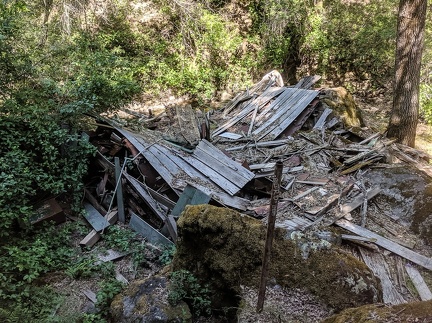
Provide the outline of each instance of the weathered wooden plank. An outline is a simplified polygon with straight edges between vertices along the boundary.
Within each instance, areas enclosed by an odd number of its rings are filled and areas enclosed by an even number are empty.
[[[239,134],[228,132],[224,132],[218,135],[218,136],[229,139],[236,140],[237,140],[243,137],[244,136]]]
[[[79,244],[82,246],[87,247],[91,247],[101,238],[101,234],[96,231],[97,230],[92,230],[85,238],[81,240]],[[109,213],[106,217],[106,218],[110,225],[114,224],[117,220],[118,218],[118,214],[117,210],[114,210]]]
[[[129,227],[130,227],[134,230],[142,235],[151,243],[155,245],[171,246],[174,243],[168,239],[151,226],[137,215],[131,212],[131,219],[129,223]]]
[[[238,186],[243,186],[250,181],[254,177],[254,173],[248,170],[239,163],[231,159],[221,151],[217,148],[205,140],[201,140],[201,141],[194,151],[194,156],[204,162],[209,166],[220,173],[226,178],[232,182],[236,182]]]
[[[406,303],[405,299],[403,297],[397,290],[391,280],[389,276],[389,270],[388,265],[385,260],[383,256],[379,253],[370,252],[365,249],[360,247],[359,249],[363,259],[366,264],[371,270],[380,280],[382,288],[383,295],[383,299],[384,303],[394,305]]]
[[[325,124],[328,117],[333,111],[333,110],[329,108],[325,108],[325,109],[322,113],[320,117],[314,126],[313,129],[321,129],[325,128]]]
[[[257,106],[261,106],[270,100],[279,93],[281,92],[280,88],[268,88],[258,97],[251,102],[237,115],[221,126],[212,133],[212,138],[227,130],[229,128],[233,126],[247,116],[253,112]]]
[[[429,288],[425,282],[419,271],[415,268],[407,264],[405,267],[406,271],[408,274],[419,295],[421,300],[423,301],[427,301],[432,299],[432,294]]]
[[[87,201],[85,204],[84,202],[85,213],[84,211],[84,216],[89,223],[93,228],[97,232],[101,231],[110,225],[108,221],[89,203]]]
[[[157,148],[161,153],[166,155],[172,162],[176,164],[179,169],[180,169],[192,179],[190,180],[196,180],[200,181],[207,182],[209,181],[207,177],[203,175],[200,171],[196,169],[186,161],[180,157],[184,155],[184,154],[178,151],[171,150],[161,145],[158,145]]]
[[[88,289],[85,289],[81,291],[90,301],[96,304],[97,303],[97,299],[96,294],[92,291]]]
[[[182,160],[183,159],[198,170],[211,181],[231,195],[235,195],[243,186],[241,187],[231,182],[225,178],[219,173],[201,161],[196,158],[192,156],[181,156]]]
[[[297,112],[291,122],[297,117],[316,96],[319,93],[316,91],[297,89],[287,89],[291,94],[286,101],[281,102],[279,109],[257,128],[252,134],[261,138],[268,134],[270,131],[274,130],[276,126],[280,125],[281,122],[291,116],[295,112]],[[283,131],[289,124],[281,130]]]
[[[268,119],[273,117],[272,111],[275,110],[279,111],[286,103],[286,102],[290,102],[291,98],[296,95],[298,95],[299,91],[295,89],[288,88],[284,88],[284,92],[275,99],[272,103],[262,110],[256,118],[256,126],[259,127],[264,123],[268,122],[269,120]],[[273,119],[276,120],[276,118]]]
[[[278,137],[307,107],[310,102],[318,95],[318,91],[313,91],[307,95],[306,95],[299,100],[296,105],[292,106],[290,110],[291,113],[284,114],[284,119],[280,119],[276,122],[277,126],[276,127],[272,126],[273,129],[269,132],[267,131],[260,135],[260,139],[268,135],[270,135],[273,139]],[[309,91],[308,89],[304,91]]]
[[[381,190],[378,186],[368,190],[365,197],[364,194],[360,194],[354,198],[354,200],[349,203],[342,205],[340,209],[342,213],[346,214],[351,212],[355,209],[363,204],[365,198],[368,200],[370,200],[381,192]]]
[[[117,203],[118,211],[118,216],[119,220],[121,223],[125,223],[124,203],[123,200],[123,191],[121,179],[121,170],[120,161],[118,157],[115,157],[115,168],[116,190]]]
[[[194,182],[188,182],[188,184],[198,189],[204,193],[209,196],[215,201],[222,205],[236,209],[242,211],[246,211],[250,205],[250,201],[246,199],[234,196],[230,196],[230,195],[224,192],[219,192]]]
[[[148,192],[143,185],[143,183],[141,183],[136,179],[130,175],[126,173],[123,173],[123,175],[126,179],[147,205],[160,219],[160,220],[165,221],[166,217],[165,215],[158,204]]]
[[[292,143],[294,139],[290,138],[292,139],[284,139],[271,141],[261,142],[251,142],[245,145],[231,147],[224,150],[228,151],[242,150],[249,147],[251,148],[266,147],[270,147],[281,146],[285,144]]]
[[[351,232],[361,236],[369,238],[376,239],[375,244],[384,248],[427,269],[432,270],[432,258],[427,257],[417,253],[396,243],[373,232],[369,230],[355,224],[347,220],[341,219],[337,221],[336,220],[335,224]]]
[[[85,197],[93,206],[94,207],[102,214],[106,214],[107,210],[102,206],[87,188],[84,188]]]
[[[292,219],[288,219],[281,222],[277,222],[275,226],[286,229],[288,231],[301,231],[305,228],[310,226],[313,222],[307,219],[299,217],[295,215],[294,215]]]
[[[179,217],[181,213],[184,209],[186,205],[192,205],[207,204],[211,199],[211,197],[206,194],[198,189],[195,188],[189,185],[187,185],[183,192],[180,196],[173,210],[172,211],[171,215],[175,217]]]

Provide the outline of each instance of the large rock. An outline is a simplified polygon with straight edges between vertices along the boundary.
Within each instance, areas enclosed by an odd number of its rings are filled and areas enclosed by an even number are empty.
[[[190,271],[203,282],[208,283],[215,292],[212,306],[217,307],[230,307],[237,301],[233,295],[239,295],[240,285],[257,288],[261,270],[262,252],[264,248],[265,228],[260,221],[226,208],[220,208],[208,205],[187,206],[178,222],[179,238],[173,265],[173,270],[185,269]],[[336,248],[311,252],[306,260],[296,243],[286,237],[286,231],[277,229],[274,243],[269,277],[282,286],[306,289],[319,298],[328,305],[337,310],[380,301],[381,297],[379,282],[365,264],[348,254]]]
[[[410,229],[421,237],[428,246],[432,243],[432,182],[430,178],[422,172],[414,168],[404,165],[387,168],[382,168],[370,169],[364,176],[367,186],[379,186],[382,190],[380,194],[376,197],[376,202],[380,208],[380,213],[389,219]]]
[[[365,323],[373,322],[377,323],[398,322],[432,322],[432,301],[426,301],[424,302],[415,302],[407,304],[402,304],[393,306],[373,305],[367,305],[357,308],[347,309],[338,314],[331,317],[323,321],[323,323],[344,323],[348,322]]]
[[[357,106],[352,95],[343,87],[338,87],[336,88],[330,88],[322,90],[320,95],[321,101],[332,109],[333,109],[334,113],[340,117],[344,124],[348,127],[364,127],[365,125],[363,118],[361,114],[361,110]]]
[[[169,287],[167,277],[156,276],[145,280],[135,281],[121,293],[114,298],[110,308],[110,312],[113,322],[121,323],[144,322],[148,323],[165,322],[176,323],[191,322],[192,316],[186,303],[180,302],[175,306],[171,306],[168,301]]]

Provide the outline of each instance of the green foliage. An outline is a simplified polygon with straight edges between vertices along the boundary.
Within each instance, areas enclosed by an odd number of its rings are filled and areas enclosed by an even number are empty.
[[[394,61],[394,56],[396,24],[396,18],[395,11],[397,7],[394,1],[384,0],[373,0],[366,4],[359,2],[343,2],[336,0],[328,0],[324,2],[321,13],[321,24],[317,26],[321,31],[314,29],[315,43],[310,43],[310,50],[319,51],[317,62],[320,68],[328,74],[333,73],[342,83],[348,72],[352,73],[359,79],[371,79],[382,83],[390,78]]]
[[[48,318],[62,301],[61,297],[50,289],[34,284],[45,274],[52,271],[65,269],[70,264],[73,257],[76,252],[74,248],[70,246],[70,237],[77,228],[75,224],[68,223],[64,225],[55,227],[50,225],[31,231],[26,234],[10,237],[7,244],[3,243],[0,246],[0,321],[5,322],[49,322]]]
[[[132,253],[132,260],[135,267],[138,267],[144,260],[144,252],[146,248],[146,245],[143,239],[141,239],[137,233],[128,228],[118,226],[114,225],[109,227],[104,235],[104,240],[106,243],[106,247],[109,248],[115,249],[120,251]]]
[[[171,263],[173,259],[174,255],[176,251],[176,246],[174,245],[170,245],[172,246],[167,247],[166,246],[159,257],[159,260],[162,265],[165,266]]]
[[[207,101],[215,95],[216,91],[241,84],[243,86],[250,79],[249,70],[255,66],[255,61],[249,53],[241,53],[240,49],[243,40],[239,32],[234,25],[220,15],[206,9],[196,1],[183,6],[178,5],[176,1],[165,0],[160,2],[163,11],[170,19],[170,32],[169,37],[163,37],[159,35],[156,41],[152,41],[148,49],[151,54],[148,61],[142,68],[143,73],[156,89],[173,89],[176,93],[181,95],[186,94],[201,101]]]
[[[202,286],[194,275],[190,272],[186,270],[180,270],[171,273],[170,278],[170,291],[168,297],[170,304],[175,305],[182,300],[186,302],[192,309],[196,316],[205,315],[211,315],[211,307],[210,292],[207,286]]]
[[[100,283],[100,289],[96,295],[97,299],[97,303],[96,305],[99,311],[102,316],[107,316],[109,312],[109,308],[114,297],[119,293],[120,293],[123,288],[123,284],[115,279],[104,280],[104,281]]]
[[[16,322],[32,322],[39,323],[54,322],[54,319],[50,319],[54,310],[59,307],[63,301],[62,297],[49,288],[45,287],[29,286],[27,292],[28,296],[22,297],[19,301],[13,300],[2,301],[0,307],[0,318],[1,322],[15,323]]]

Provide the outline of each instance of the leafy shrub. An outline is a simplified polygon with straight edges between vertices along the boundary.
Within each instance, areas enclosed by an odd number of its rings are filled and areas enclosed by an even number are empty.
[[[170,304],[174,305],[178,304],[183,299],[192,309],[196,316],[205,315],[211,315],[211,307],[210,292],[207,286],[202,286],[194,275],[190,272],[186,270],[180,270],[171,273],[170,278],[170,291],[168,297]]]
[[[174,245],[170,245],[172,246],[166,247],[164,248],[160,256],[159,255],[159,260],[162,265],[165,266],[171,263],[173,258],[176,251],[176,246]]]
[[[104,281],[100,283],[100,289],[96,295],[97,299],[97,303],[96,305],[99,311],[102,316],[107,316],[109,312],[109,308],[114,297],[119,293],[120,293],[123,288],[123,284],[115,279],[104,280]]]

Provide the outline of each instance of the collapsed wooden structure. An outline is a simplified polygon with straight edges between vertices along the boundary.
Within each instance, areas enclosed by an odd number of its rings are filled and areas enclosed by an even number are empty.
[[[386,273],[376,268],[375,257],[365,250],[373,245],[381,247],[427,269],[432,270],[432,259],[412,251],[413,246],[365,229],[368,202],[381,192],[380,187],[365,187],[360,174],[368,165],[388,163],[394,159],[417,167],[430,173],[427,163],[429,156],[419,151],[397,144],[378,133],[369,133],[364,129],[346,129],[332,110],[320,101],[320,91],[311,88],[318,77],[307,77],[294,87],[275,87],[275,79],[259,83],[254,87],[238,95],[220,111],[206,113],[201,123],[194,116],[192,108],[183,107],[168,123],[170,128],[177,127],[179,140],[173,140],[172,131],[169,138],[161,130],[133,132],[106,118],[97,117],[98,128],[89,134],[89,139],[98,149],[86,187],[86,200],[87,219],[94,229],[81,243],[86,246],[94,245],[106,227],[118,219],[143,235],[152,243],[166,246],[175,242],[177,235],[176,221],[186,205],[207,203],[232,208],[265,221],[269,208],[273,172],[276,161],[283,161],[282,189],[277,225],[291,232],[336,225],[355,235],[342,235],[342,239],[361,245],[365,261],[377,272],[383,282],[387,282]],[[399,295],[386,297],[389,304],[406,301]],[[352,219],[351,212],[357,208],[361,208],[359,221]],[[426,299],[431,298],[422,284],[422,292]],[[182,115],[189,115],[187,123],[182,119]],[[409,266],[409,274],[418,276]],[[389,294],[396,295],[391,287]],[[186,141],[188,146],[180,144]]]

